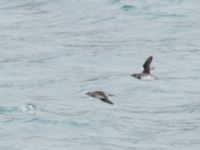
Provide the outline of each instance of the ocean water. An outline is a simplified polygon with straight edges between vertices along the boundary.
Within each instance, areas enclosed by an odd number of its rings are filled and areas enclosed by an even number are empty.
[[[0,7],[0,141],[0,150],[7,150],[196,150],[200,148],[200,31],[200,0],[65,0],[0,0]],[[154,81],[141,81],[131,77],[130,75],[142,71],[142,65],[147,57],[151,55],[155,57],[152,64],[154,74],[159,78]],[[84,94],[95,90],[102,90],[116,95],[110,98],[114,105],[109,105]]]

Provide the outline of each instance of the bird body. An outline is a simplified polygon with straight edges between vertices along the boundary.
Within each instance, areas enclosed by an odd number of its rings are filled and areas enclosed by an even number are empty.
[[[144,68],[142,73],[138,73],[130,75],[138,79],[143,80],[154,80],[157,78],[155,76],[151,74],[150,69],[151,71],[150,65],[153,59],[153,56],[150,56],[150,58],[149,56],[143,65],[143,69]]]
[[[104,102],[109,104],[113,104],[113,102],[111,102],[108,98],[108,96],[114,96],[111,94],[109,94],[102,91],[92,91],[94,92],[89,92],[85,94],[95,98],[99,99]]]

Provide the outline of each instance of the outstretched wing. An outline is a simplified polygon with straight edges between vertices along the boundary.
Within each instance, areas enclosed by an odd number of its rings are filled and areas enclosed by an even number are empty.
[[[111,102],[108,98],[103,98],[99,99],[106,103],[114,105],[113,104],[115,103]]]
[[[150,56],[150,58],[149,56],[143,65],[143,69],[144,67],[143,73],[148,74],[150,74],[150,65],[153,59],[153,56]]]

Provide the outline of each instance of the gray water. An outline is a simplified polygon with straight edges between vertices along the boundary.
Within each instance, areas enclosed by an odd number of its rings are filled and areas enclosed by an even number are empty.
[[[0,118],[0,150],[7,150],[198,150],[200,146],[200,32],[200,0],[65,0],[0,0]],[[130,76],[130,74],[141,72],[144,61],[150,55],[154,56],[152,67],[154,68],[153,73],[159,79],[154,81],[140,81]],[[84,94],[95,90],[103,90],[116,96],[110,98],[115,105],[109,105]]]

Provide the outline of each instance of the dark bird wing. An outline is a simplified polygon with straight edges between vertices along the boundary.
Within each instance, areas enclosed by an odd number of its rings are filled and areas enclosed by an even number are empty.
[[[113,104],[115,103],[111,102],[108,98],[103,98],[99,99],[106,103],[114,105]]]
[[[148,74],[150,74],[150,65],[153,59],[153,56],[150,56],[150,58],[149,56],[143,65],[143,69],[144,67],[143,73]]]

